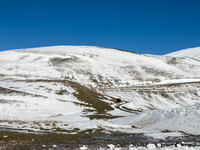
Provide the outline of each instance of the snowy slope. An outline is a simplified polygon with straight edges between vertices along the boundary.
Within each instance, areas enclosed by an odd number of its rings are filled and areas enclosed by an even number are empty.
[[[200,134],[195,130],[199,127],[195,126],[194,130],[190,130],[191,126],[186,124],[180,129],[178,129],[178,124],[195,117],[199,118],[199,110],[200,94],[200,62],[194,59],[168,56],[160,56],[141,54],[109,48],[89,46],[55,46],[53,47],[46,47],[5,51],[0,53],[0,125],[4,128],[11,128],[26,129],[32,131],[55,131],[76,132],[89,129],[102,128],[106,130],[119,130],[130,132],[143,132],[152,131],[161,132],[165,130],[172,132],[177,132],[182,131],[191,134]],[[176,125],[170,124],[161,127],[165,122],[167,117],[169,123],[177,119]],[[198,124],[198,118],[193,124]],[[121,99],[121,102],[117,102],[116,99]],[[150,123],[149,120],[155,120]],[[196,109],[188,109],[191,107]],[[138,122],[133,121],[138,119]],[[171,126],[174,126],[173,130]]]
[[[139,54],[122,51],[119,51],[114,49],[95,47],[58,46],[56,47],[50,47],[40,48],[21,50],[15,50],[11,51],[1,52],[1,64],[4,65],[0,67],[2,73],[6,75],[12,76],[34,78],[56,78],[60,77],[75,78],[75,80],[81,82],[85,82],[93,80],[102,80],[97,76],[100,75],[103,77],[102,81],[106,80],[107,81],[113,78],[117,79],[118,77],[122,84],[127,81],[131,83],[135,81],[135,79],[141,78],[143,80],[148,80],[148,78],[164,79],[168,78],[189,77],[197,77],[197,73],[199,73],[195,69],[199,67],[199,63],[194,62],[181,59],[176,59],[168,57],[163,57]],[[94,76],[92,76],[86,73],[90,73]],[[184,64],[184,67],[180,66]]]
[[[164,110],[159,109],[155,110],[147,110],[139,114],[138,115],[125,117],[121,119],[118,119],[111,121],[115,124],[119,123],[123,123],[124,125],[128,124],[135,127],[137,130],[137,132],[145,132],[149,134],[149,135],[154,134],[160,131],[167,132],[182,131],[182,132],[194,135],[199,135],[200,133],[199,129],[200,125],[200,118],[199,120],[200,112],[200,103],[194,105],[182,108],[176,108]]]
[[[200,60],[200,47],[195,47],[197,48],[191,48],[182,50],[167,54],[167,56],[182,57],[186,57],[193,58],[199,60]]]

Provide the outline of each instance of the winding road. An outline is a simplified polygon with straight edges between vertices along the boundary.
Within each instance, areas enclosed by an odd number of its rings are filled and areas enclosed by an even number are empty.
[[[138,114],[140,111],[138,110],[131,110],[133,111],[126,109],[125,110],[122,106],[125,104],[131,103],[127,101],[124,101],[124,102],[114,105],[115,108],[125,112]]]

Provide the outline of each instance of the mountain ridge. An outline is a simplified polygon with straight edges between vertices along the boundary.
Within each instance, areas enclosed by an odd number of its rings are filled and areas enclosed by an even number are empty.
[[[127,131],[135,130],[134,126],[140,128],[143,133],[143,128],[147,125],[141,116],[143,113],[147,116],[152,117],[151,113],[164,113],[160,121],[165,118],[166,110],[186,110],[188,106],[198,105],[200,93],[200,62],[189,58],[143,54],[135,53],[109,48],[90,46],[55,46],[53,47],[44,47],[29,49],[25,49],[6,51],[0,52],[0,91],[0,109],[0,126],[3,128],[16,129],[16,125],[21,129],[27,128],[33,132],[42,131],[54,132],[54,130],[62,129],[64,131],[77,132],[76,128],[80,131],[90,129],[95,130],[101,128],[108,131],[128,129]],[[51,120],[56,126],[52,124],[49,126],[44,124],[47,120]],[[128,121],[131,118],[139,120],[138,124]],[[172,113],[172,117],[184,117],[179,115]],[[152,122],[152,127],[148,130],[155,129]],[[190,132],[183,127],[183,131]],[[20,125],[21,120],[25,122]],[[163,132],[163,128],[158,132]],[[33,122],[40,122],[36,124]]]

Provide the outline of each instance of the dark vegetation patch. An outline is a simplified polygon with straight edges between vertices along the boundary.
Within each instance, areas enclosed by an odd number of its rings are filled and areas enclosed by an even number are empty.
[[[171,131],[166,129],[166,130],[161,131],[164,133],[169,133],[173,131]]]
[[[60,95],[69,94],[69,92],[65,89],[61,88],[60,90],[56,90],[55,93],[56,94]]]
[[[114,119],[122,117],[125,117],[123,116],[115,116],[108,114],[95,114],[91,115],[85,115],[89,118],[91,119],[89,120],[100,119],[106,120],[110,119]]]
[[[45,149],[52,148],[54,144],[58,147],[53,149],[69,148],[71,149],[79,147],[82,144],[93,144],[95,141],[97,145],[97,142],[94,137],[97,136],[102,136],[107,134],[103,133],[106,131],[103,128],[99,127],[100,128],[92,129],[88,129],[81,131],[79,130],[81,129],[76,128],[70,131],[64,130],[57,128],[56,129],[56,130],[64,133],[52,133],[42,134],[26,133],[14,132],[0,131],[0,148],[7,149],[23,149],[28,150],[32,148],[39,149]],[[77,134],[69,134],[69,133],[77,132]]]
[[[75,104],[82,107],[86,107],[93,108],[97,115],[91,115],[85,116],[94,119],[107,119],[119,117],[105,115],[107,111],[115,110],[114,109],[108,102],[102,101],[104,100],[113,101],[111,102],[116,102],[116,99],[111,97],[107,97],[89,88],[83,86],[75,82],[67,80],[48,80],[38,79],[36,80],[26,80],[26,82],[53,82],[61,84],[65,86],[68,86],[73,88],[76,92],[72,93],[80,102],[72,102]],[[61,88],[61,89],[54,92],[57,94],[62,95],[69,94],[68,91],[63,88]],[[91,112],[90,109],[87,113],[87,109],[84,109],[84,112],[86,112],[86,114]],[[94,117],[96,116],[97,118]]]
[[[114,109],[108,102],[102,101],[105,100],[111,101],[115,102],[116,99],[109,97],[109,98],[89,88],[83,86],[77,83],[71,81],[65,80],[50,80],[38,79],[36,80],[26,80],[25,82],[29,83],[32,82],[36,83],[37,82],[49,82],[47,83],[53,82],[67,86],[72,87],[77,92],[71,93],[81,102],[72,102],[75,104],[81,107],[93,108],[95,115],[89,115],[88,113],[91,113],[90,109],[87,113],[87,108],[83,111],[86,112],[86,113],[82,114],[91,119],[109,119],[119,117],[117,116],[107,115],[106,112],[109,111],[114,110]],[[0,94],[9,94],[27,96],[27,95],[35,97],[42,97],[47,98],[41,95],[38,95],[25,92],[16,90],[17,89],[11,89],[0,87]],[[57,94],[62,95],[68,95],[69,93],[68,91],[63,88],[54,92]],[[63,103],[65,100],[66,99],[62,99]],[[6,102],[2,100],[2,102],[3,102],[5,103]]]
[[[3,74],[0,74],[0,77],[5,77],[7,75]]]
[[[53,132],[66,133],[64,134],[69,133],[78,133],[80,129],[79,128],[75,128],[70,130],[71,129],[65,129],[58,127],[54,127],[56,128],[52,128]],[[44,128],[44,130],[45,130],[45,129]]]
[[[171,65],[175,65],[180,63],[180,58],[172,57],[166,57],[166,63]]]
[[[12,100],[0,99],[0,104],[4,104],[9,103],[7,104],[20,103],[24,103],[24,101],[14,100]]]
[[[132,134],[125,133],[119,132],[110,132],[110,134],[106,134],[104,130],[105,129],[99,128],[97,129],[88,129],[80,132],[76,134],[60,134],[54,133],[42,134],[22,133],[14,132],[0,131],[0,146],[2,150],[19,149],[27,150],[34,149],[39,150],[44,149],[42,150],[49,149],[57,149],[61,150],[68,149],[72,150],[76,149],[82,145],[88,145],[90,149],[95,149],[98,147],[96,146],[106,147],[106,145],[111,143],[115,145],[120,144],[120,146],[125,147],[130,144],[132,144],[135,146],[145,146],[150,143],[154,144],[161,143],[162,143],[162,146],[166,146],[173,145],[177,143],[182,143],[180,142],[185,141],[189,143],[184,145],[193,146],[199,146],[197,145],[200,141],[200,136],[194,136],[186,135],[183,133],[184,136],[178,137],[169,137],[166,139],[154,139],[151,137],[146,136],[140,133]],[[57,145],[54,148],[53,145]]]
[[[76,149],[82,145],[89,145],[89,147],[97,148],[97,146],[102,146],[106,147],[106,145],[111,143],[116,144],[114,145],[120,144],[120,146],[125,146],[132,143],[132,144],[136,145],[136,139],[138,139],[143,140],[148,138],[143,138],[141,134],[137,134],[133,135],[134,134],[118,133],[107,134],[103,133],[105,129],[99,128],[97,129],[89,129],[82,131],[77,134],[55,134],[57,133],[40,134],[22,133],[12,132],[0,131],[0,147],[7,150],[10,149],[21,149],[25,150],[34,149],[40,150],[38,149],[48,149],[48,148],[61,150],[67,148],[71,150]],[[53,145],[56,145],[55,149],[53,147]]]
[[[97,110],[93,109],[88,108],[90,109],[85,109],[82,111],[86,113],[91,112],[97,112],[95,111]]]
[[[72,58],[66,58],[58,57],[52,58],[49,60],[50,64],[52,64],[54,66],[60,66],[68,63],[79,62],[80,61],[78,57],[73,56]]]
[[[73,93],[74,96],[78,98],[78,100],[82,101],[83,102],[87,103],[91,106],[90,107],[94,108],[97,112],[98,113],[105,113],[107,111],[114,110],[114,108],[110,106],[110,104],[101,100],[101,99],[105,97],[103,95],[92,90],[77,83],[71,81],[67,81],[67,83],[65,80],[65,84],[68,85],[72,86],[71,87],[77,91],[78,92]],[[107,99],[106,97],[105,99]]]

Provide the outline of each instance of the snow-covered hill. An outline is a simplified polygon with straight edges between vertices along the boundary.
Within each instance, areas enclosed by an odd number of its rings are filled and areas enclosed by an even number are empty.
[[[46,47],[15,50],[0,52],[0,124],[2,128],[13,129],[21,129],[31,131],[68,132],[78,132],[89,129],[96,130],[96,129],[111,130],[118,130],[130,132],[149,132],[153,131],[158,132],[166,131],[173,132],[177,132],[181,131],[191,134],[200,134],[196,132],[200,119],[193,120],[195,125],[194,129],[190,130],[192,127],[187,124],[180,129],[178,128],[179,124],[185,121],[192,123],[190,119],[195,117],[199,118],[200,86],[200,61],[185,57],[159,56],[135,53],[109,48],[89,46],[56,46],[54,47]],[[171,124],[165,124],[166,118],[168,122],[174,122]]]
[[[168,56],[183,57],[187,57],[195,59],[200,60],[200,47],[195,47],[197,48],[191,48],[178,51],[168,54],[167,53]]]

